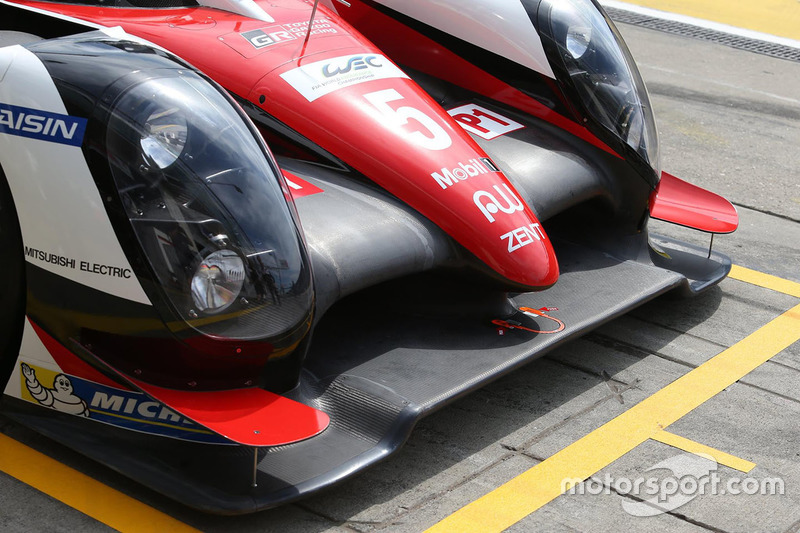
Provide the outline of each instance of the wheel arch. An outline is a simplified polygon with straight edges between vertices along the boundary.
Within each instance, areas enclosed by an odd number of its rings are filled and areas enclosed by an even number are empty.
[[[18,357],[23,333],[27,290],[23,241],[16,206],[0,160],[0,255],[5,276],[0,277],[0,393],[4,390]]]

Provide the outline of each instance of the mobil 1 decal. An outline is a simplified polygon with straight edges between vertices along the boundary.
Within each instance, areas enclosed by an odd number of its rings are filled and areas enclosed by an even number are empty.
[[[91,419],[125,429],[162,436],[197,442],[217,444],[232,444],[228,440],[180,415],[159,402],[140,392],[120,389],[100,384],[71,375],[51,370],[32,364],[22,362],[20,366],[21,396],[26,401],[64,413]]]
[[[523,125],[511,119],[476,104],[466,104],[447,111],[460,126],[467,131],[487,140],[491,140],[495,138],[523,128]]]

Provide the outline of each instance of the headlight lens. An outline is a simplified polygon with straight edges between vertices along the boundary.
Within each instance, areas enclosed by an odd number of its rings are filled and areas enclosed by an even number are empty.
[[[566,75],[562,81],[573,87],[586,114],[604,128],[626,144],[641,157],[660,175],[660,160],[656,127],[648,95],[631,55],[618,33],[591,0],[550,0],[542,3],[539,13],[539,28],[544,39],[559,56],[554,62],[559,63]]]
[[[574,24],[569,26],[565,41],[565,45],[573,59],[578,60],[585,54],[591,41],[592,29],[589,25]]]
[[[166,110],[154,112],[147,120],[144,125],[144,135],[140,142],[143,153],[146,159],[160,168],[165,169],[176,161],[180,156],[185,148],[187,136],[187,126],[185,118],[179,108],[174,107]]]
[[[238,254],[229,250],[217,250],[208,255],[200,263],[191,281],[192,297],[196,307],[200,310],[210,313],[217,313],[229,307],[239,295],[245,278],[244,262]]]
[[[218,89],[190,71],[170,71],[134,85],[115,99],[108,122],[106,142],[111,172],[126,215],[174,318],[165,317],[166,323],[175,323],[175,314],[195,330],[220,340],[296,338],[309,328],[313,301],[313,289],[308,261],[293,206],[270,155],[237,107]]]

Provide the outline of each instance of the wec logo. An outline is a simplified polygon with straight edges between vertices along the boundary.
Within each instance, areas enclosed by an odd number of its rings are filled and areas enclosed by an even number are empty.
[[[342,74],[348,74],[351,70],[355,71],[367,69],[371,67],[378,68],[382,67],[384,65],[378,60],[380,56],[372,55],[367,56],[352,56],[349,58],[344,66],[337,66],[333,63],[329,63],[323,66],[322,73],[325,77],[330,78]]]
[[[86,119],[67,115],[0,103],[0,133],[30,138],[74,146],[81,146],[87,123]]]

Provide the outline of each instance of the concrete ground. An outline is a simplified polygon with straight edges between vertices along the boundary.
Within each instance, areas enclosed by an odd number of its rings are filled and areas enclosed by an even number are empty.
[[[702,296],[690,301],[660,298],[447,407],[422,421],[399,453],[336,488],[293,505],[244,517],[209,517],[178,506],[77,455],[0,419],[0,431],[22,435],[32,446],[203,531],[422,531],[538,464],[733,345],[799,303],[797,298],[730,278]],[[800,283],[800,91],[800,64],[631,26],[621,26],[650,90],[659,123],[664,169],[727,196],[739,206],[742,227],[734,235],[717,237],[715,247],[743,266]],[[669,512],[650,517],[635,516],[638,499],[608,485],[608,479],[633,479],[665,473],[652,467],[684,453],[666,444],[649,439],[592,476],[602,493],[560,495],[510,527],[510,531],[800,531],[800,344],[795,343],[668,427],[670,432],[756,464],[747,475],[722,464],[713,469],[723,482],[737,477],[783,480],[783,495],[704,494]],[[0,472],[0,531],[102,531],[108,527]],[[657,231],[705,244],[708,237],[654,222]]]

